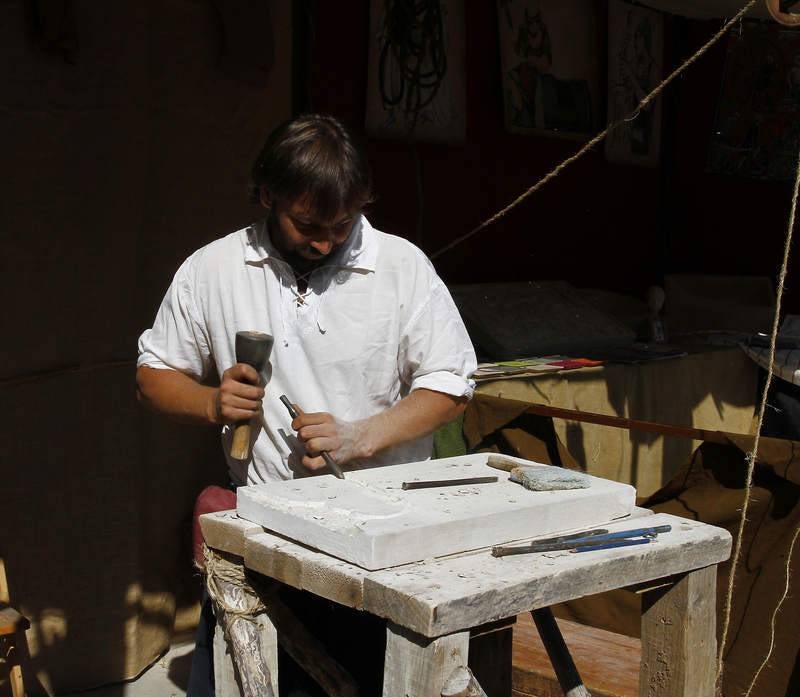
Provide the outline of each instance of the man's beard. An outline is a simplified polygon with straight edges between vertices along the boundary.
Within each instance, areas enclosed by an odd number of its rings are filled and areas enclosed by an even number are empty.
[[[292,250],[286,249],[282,246],[282,239],[277,216],[273,207],[269,214],[267,223],[269,236],[273,246],[280,252],[280,257],[290,265],[297,275],[304,275],[309,273],[318,267],[324,264],[329,255],[318,254],[318,258],[307,258]]]

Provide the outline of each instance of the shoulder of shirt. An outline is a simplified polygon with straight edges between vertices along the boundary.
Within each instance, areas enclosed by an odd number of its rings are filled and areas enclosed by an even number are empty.
[[[184,262],[181,269],[187,272],[200,273],[213,270],[217,274],[244,258],[244,252],[253,228],[253,224],[211,241],[195,251]]]
[[[392,265],[403,263],[417,263],[433,271],[433,265],[423,251],[412,242],[402,237],[381,231],[370,226],[379,250],[379,259],[381,263],[388,263]]]

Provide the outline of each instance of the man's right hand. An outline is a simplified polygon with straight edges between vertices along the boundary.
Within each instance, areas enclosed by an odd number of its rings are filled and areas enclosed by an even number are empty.
[[[262,412],[262,402],[265,392],[264,388],[260,385],[260,377],[258,373],[252,366],[242,363],[237,363],[223,373],[219,388],[216,391],[214,403],[214,422],[220,425],[237,423],[248,421]]]

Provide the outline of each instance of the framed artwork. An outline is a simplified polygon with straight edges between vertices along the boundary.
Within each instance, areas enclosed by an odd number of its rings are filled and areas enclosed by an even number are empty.
[[[641,99],[651,92],[663,79],[664,20],[662,13],[631,5],[621,0],[610,0],[608,11],[608,99],[607,116],[609,124],[634,113]],[[656,167],[659,160],[662,110],[660,97],[625,124],[612,131],[606,139],[605,150],[607,159],[612,162],[630,163]]]
[[[366,130],[370,136],[456,143],[464,142],[465,132],[464,0],[434,0],[412,3],[402,0],[370,0],[370,26],[366,114]]]
[[[737,175],[768,180],[793,180],[800,143],[800,35],[796,30],[786,29],[777,24],[745,21],[740,28],[729,33],[725,64],[714,129],[709,147],[708,170],[713,173]]]
[[[598,126],[598,109],[600,102],[600,79],[595,2],[591,0],[498,0],[498,14],[505,124],[508,131],[516,133],[536,133],[549,135],[584,138],[594,133]]]

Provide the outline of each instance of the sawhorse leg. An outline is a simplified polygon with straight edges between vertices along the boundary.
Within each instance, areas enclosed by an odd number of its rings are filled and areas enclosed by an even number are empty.
[[[213,642],[213,651],[215,686],[215,696],[220,697],[241,697],[242,693],[236,674],[231,656],[231,652],[221,627],[216,624]],[[250,630],[256,637],[261,650],[261,663],[269,672],[269,680],[274,695],[278,696],[278,662],[277,631],[265,612],[257,616],[255,623],[248,623],[248,627],[242,626],[241,630],[246,632]],[[246,620],[236,620],[241,624]],[[257,660],[252,664],[260,664]]]
[[[383,697],[440,697],[445,682],[458,666],[467,666],[469,647],[470,631],[464,631],[433,639],[427,638],[393,624],[389,623],[387,627],[387,637],[384,670]]]
[[[713,697],[715,689],[716,661],[716,564],[686,574],[667,584],[645,592],[642,597],[640,691],[641,697]]]

